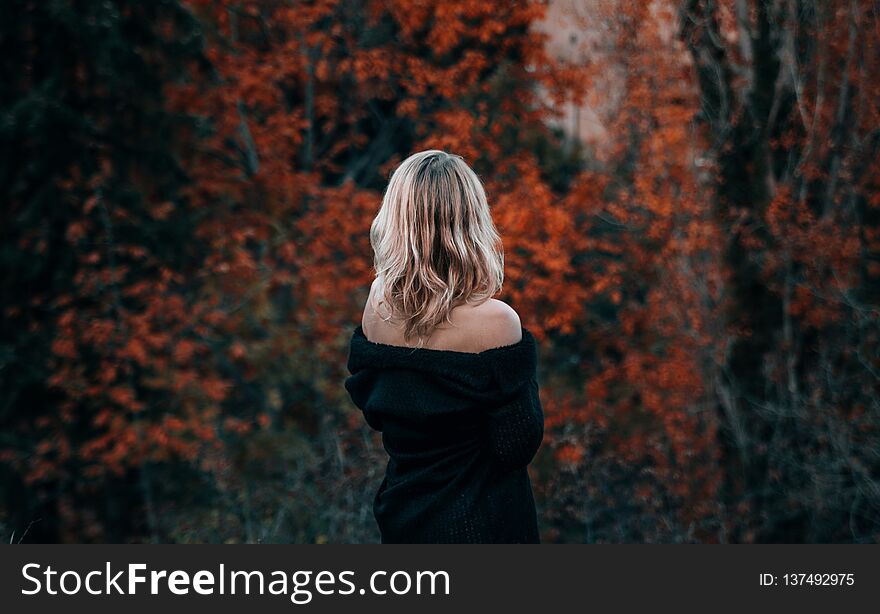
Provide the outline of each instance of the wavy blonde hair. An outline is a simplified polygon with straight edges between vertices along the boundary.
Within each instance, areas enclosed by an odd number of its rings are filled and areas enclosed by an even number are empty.
[[[396,168],[390,179],[380,209],[371,226],[370,239],[374,254],[374,268],[379,287],[379,304],[385,303],[390,314],[385,320],[396,319],[402,323],[404,338],[419,337],[419,347],[437,326],[445,321],[451,322],[450,315],[454,307],[466,303],[480,304],[501,290],[504,278],[504,254],[500,237],[492,220],[484,188],[479,178],[460,156],[437,150],[428,150],[411,155]]]

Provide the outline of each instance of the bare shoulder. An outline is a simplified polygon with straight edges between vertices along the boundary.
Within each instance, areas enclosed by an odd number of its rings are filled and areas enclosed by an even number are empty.
[[[379,298],[378,293],[379,284],[377,279],[374,279],[370,287],[367,298],[364,306],[361,324],[366,335],[370,336],[374,323],[378,322],[381,323],[382,317],[377,311]]]
[[[514,309],[502,301],[494,299],[490,299],[478,305],[465,304],[455,307],[450,315],[451,324],[444,323],[438,326],[428,341],[426,347],[436,349],[478,353],[489,349],[516,344],[522,339],[522,334],[520,318]],[[378,286],[374,281],[369,293],[362,318],[362,328],[367,338],[373,341],[392,345],[409,346],[399,325],[388,321],[387,310],[379,304]]]
[[[501,300],[490,299],[480,305],[472,308],[469,327],[478,341],[478,351],[515,344],[522,340],[522,327],[519,315],[511,306]]]

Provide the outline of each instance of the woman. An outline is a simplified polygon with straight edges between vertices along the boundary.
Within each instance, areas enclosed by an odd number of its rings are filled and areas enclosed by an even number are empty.
[[[407,158],[393,173],[370,233],[376,275],[362,317],[351,338],[345,387],[371,427],[381,432],[390,461],[372,505],[383,543],[538,543],[539,539],[534,501],[527,469],[543,438],[543,412],[538,392],[536,341],[511,307],[491,297],[502,289],[504,257],[481,182],[460,156],[430,149]]]

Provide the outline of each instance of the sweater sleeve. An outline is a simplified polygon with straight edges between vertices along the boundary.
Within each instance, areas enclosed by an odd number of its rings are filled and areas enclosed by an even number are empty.
[[[532,376],[512,396],[507,398],[502,404],[488,412],[488,447],[492,455],[500,465],[506,469],[514,469],[527,466],[535,456],[543,438],[544,430],[544,418],[537,380]]]

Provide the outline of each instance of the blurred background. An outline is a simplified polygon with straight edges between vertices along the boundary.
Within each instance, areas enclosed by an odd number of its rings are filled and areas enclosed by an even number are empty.
[[[0,539],[14,542],[377,542],[371,503],[384,471],[385,453],[342,387],[350,333],[359,321],[372,274],[368,229],[393,166],[414,151],[436,147],[463,155],[484,181],[506,252],[505,299],[537,337],[547,438],[531,469],[544,542],[878,542],[880,529],[880,7],[875,0],[518,0],[486,2],[471,0],[1,0],[0,7]]]

